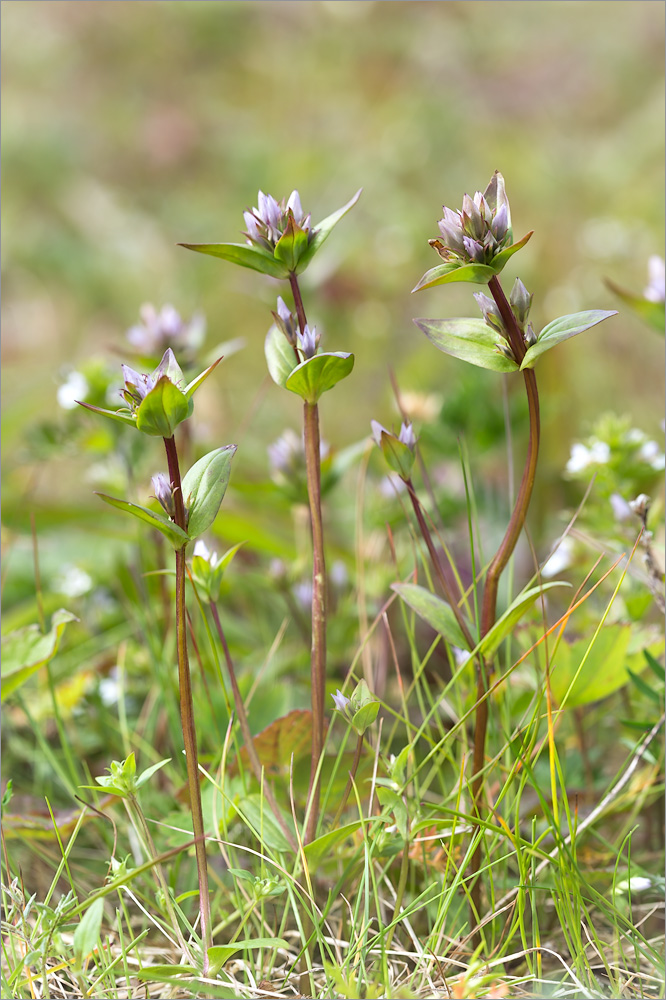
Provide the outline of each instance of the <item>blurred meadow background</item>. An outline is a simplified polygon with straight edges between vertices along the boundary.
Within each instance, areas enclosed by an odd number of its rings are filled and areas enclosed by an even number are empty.
[[[263,345],[280,286],[270,278],[180,249],[176,243],[242,242],[243,210],[256,204],[259,189],[280,199],[296,188],[316,224],[361,189],[363,193],[301,280],[309,318],[322,333],[324,349],[355,352],[351,378],[321,402],[322,436],[339,458],[342,481],[325,500],[335,620],[330,624],[329,680],[340,684],[358,647],[359,613],[367,628],[396,577],[384,526],[403,521],[379,451],[362,457],[372,418],[389,427],[399,424],[391,376],[416,427],[443,523],[468,582],[467,511],[459,448],[467,455],[487,557],[501,536],[508,511],[506,419],[510,413],[516,479],[526,450],[527,413],[521,384],[438,353],[411,321],[415,317],[478,315],[467,284],[410,294],[423,272],[439,263],[427,240],[436,237],[443,204],[458,208],[464,192],[483,190],[496,169],[505,177],[516,239],[533,228],[532,241],[506,268],[506,292],[518,274],[535,297],[530,317],[537,330],[562,313],[615,308],[619,314],[544,356],[538,365],[543,436],[537,484],[528,522],[537,557],[544,560],[597,470],[600,474],[580,523],[575,589],[600,551],[615,557],[634,542],[639,524],[621,524],[609,495],[650,492],[662,523],[664,340],[613,294],[606,279],[641,296],[648,282],[648,259],[664,252],[664,4],[650,0],[501,2],[198,2],[6,2],[2,3],[2,293],[3,596],[6,631],[38,621],[30,515],[36,525],[44,612],[65,606],[77,615],[54,663],[54,700],[32,679],[28,701],[5,706],[3,777],[14,779],[15,814],[35,809],[46,792],[55,808],[72,808],[76,784],[129,752],[132,726],[142,728],[144,761],[179,753],[179,725],[173,696],[165,725],[153,696],[170,670],[156,623],[141,618],[141,594],[158,601],[157,584],[140,580],[153,551],[136,555],[133,530],[94,496],[94,489],[127,496],[127,469],[118,468],[113,435],[74,404],[81,369],[102,394],[131,357],[126,337],[144,303],[172,304],[187,321],[198,312],[206,318],[205,361],[224,343],[226,359],[198,394],[191,447],[198,454],[230,441],[238,445],[227,497],[212,532],[222,549],[244,541],[222,603],[232,651],[239,659],[244,695],[251,687],[253,731],[308,703],[308,653],[292,626],[280,633],[285,613],[298,619],[299,593],[308,583],[307,517],[269,466],[268,449],[285,427],[300,430],[301,405],[267,376]],[[628,699],[596,703],[567,730],[566,781],[600,794],[628,751],[616,736]],[[637,625],[635,649],[661,654],[650,597],[642,577],[616,615]],[[132,488],[145,503],[162,457],[150,448],[127,453]],[[33,891],[48,888],[59,851],[13,842],[19,859],[30,850]],[[571,464],[572,448],[594,435],[617,446],[618,461],[600,470],[589,456]],[[202,760],[215,761],[228,716],[219,692],[213,694],[217,721],[203,720]],[[78,873],[89,889],[102,877],[108,853],[92,837]],[[126,657],[129,717],[116,722],[118,646]],[[639,846],[658,871],[661,832],[655,817]],[[523,540],[516,563],[517,590],[532,576],[534,559]],[[405,532],[397,544],[404,574],[413,550]],[[286,642],[268,670],[266,655],[279,632]],[[663,774],[655,764],[650,803],[663,791]],[[57,702],[70,744],[55,730],[52,708]],[[162,789],[162,814],[173,807],[173,794]],[[170,790],[183,778],[174,764]]]

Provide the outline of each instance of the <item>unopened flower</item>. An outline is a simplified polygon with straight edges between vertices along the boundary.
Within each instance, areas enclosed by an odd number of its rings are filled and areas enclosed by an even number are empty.
[[[152,304],[147,303],[141,307],[140,314],[142,322],[130,328],[127,333],[127,339],[137,352],[148,356],[162,354],[167,348],[192,353],[196,352],[202,345],[205,333],[205,320],[201,314],[195,314],[189,322],[185,322],[174,307],[168,303],[158,312]]]
[[[307,323],[302,333],[300,331],[297,335],[297,343],[299,348],[302,352],[306,360],[310,359],[316,354],[320,338],[316,331],[316,327],[310,328]]]
[[[175,369],[182,378],[182,372],[177,365],[173,351],[169,348],[165,352],[158,366],[151,374],[141,374],[126,364],[121,365],[124,381],[124,387],[122,395],[132,411],[137,409],[151,390],[153,390],[161,378],[166,377],[179,388],[182,380],[175,377]]]
[[[277,303],[277,312],[272,312],[273,317],[276,325],[285,336],[290,344],[296,345],[298,332],[298,323],[296,318],[280,296],[278,296]]]
[[[455,211],[443,206],[444,215],[438,224],[443,239],[428,241],[445,261],[455,263],[472,263],[489,264],[494,256],[512,243],[510,210],[502,174],[496,171],[484,193],[476,192],[473,198],[465,193],[461,211]]]
[[[279,202],[272,196],[259,191],[258,196],[258,206],[243,213],[247,229],[244,234],[248,243],[261,247],[272,252],[286,229],[291,218],[295,227],[307,234],[308,244],[316,232],[311,227],[311,216],[303,212],[298,191],[294,190],[287,200],[283,199]]]
[[[346,714],[346,708],[350,703],[350,699],[343,695],[339,688],[332,697],[335,705],[335,710],[343,714]]]
[[[515,317],[521,330],[524,329],[530,310],[533,298],[533,293],[529,293],[522,281],[516,277],[510,296],[510,304]]]
[[[507,336],[503,320],[496,304],[493,299],[480,292],[474,293],[474,297],[482,313],[484,320],[489,327],[503,336]]]
[[[663,258],[657,255],[652,255],[648,261],[648,272],[649,282],[644,291],[644,298],[651,302],[662,303],[666,300],[666,264]]]
[[[416,449],[417,439],[414,433],[412,424],[408,421],[403,422],[398,435],[389,431],[374,419],[371,424],[373,438],[381,449],[384,456],[391,469],[399,475],[403,481],[409,480],[416,456]]]
[[[175,518],[175,505],[173,495],[173,489],[168,476],[164,473],[157,473],[151,477],[151,480],[154,492],[154,496],[161,505],[170,518]]]

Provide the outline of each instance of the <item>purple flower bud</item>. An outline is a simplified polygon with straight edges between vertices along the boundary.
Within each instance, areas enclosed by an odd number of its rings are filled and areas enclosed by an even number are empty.
[[[298,223],[303,217],[303,212],[298,191],[294,190],[289,197],[286,207],[287,209],[291,209],[296,220]]]
[[[286,337],[290,344],[295,345],[297,341],[297,328],[298,326],[296,318],[291,312],[281,297],[277,298],[277,312],[272,312],[273,317],[276,325]]]
[[[298,346],[302,352],[306,360],[312,358],[316,353],[320,338],[316,332],[315,326],[311,330],[307,324],[302,333],[298,333],[297,338]]]
[[[430,245],[434,247],[443,259],[449,262],[489,264],[495,255],[507,246],[510,240],[510,213],[502,176],[497,171],[484,193],[476,192],[473,198],[465,193],[461,211],[457,212],[443,206],[443,217],[438,223],[444,242],[431,240]]]
[[[350,703],[350,699],[343,695],[341,691],[337,688],[336,694],[332,695],[336,711],[346,715],[346,708]]]
[[[474,293],[474,297],[483,315],[484,320],[488,326],[497,332],[506,337],[506,333],[503,321],[499,310],[494,301],[483,293]]]
[[[406,445],[412,451],[415,449],[417,440],[413,430],[413,427],[410,421],[406,421],[402,423],[400,432],[398,437],[399,441]]]
[[[507,234],[508,226],[508,212],[506,204],[502,204],[498,210],[491,224],[491,229],[496,241],[501,242]]]
[[[373,438],[377,445],[381,447],[381,443],[382,433],[390,433],[380,423],[374,420],[371,420],[371,424],[372,434]]]
[[[168,477],[165,473],[159,473],[152,476],[151,480],[154,491],[154,496],[165,510],[169,517],[173,518],[175,515],[175,507],[172,486]]]
[[[532,304],[533,294],[529,293],[522,281],[516,277],[510,296],[510,303],[512,310],[521,329],[523,328],[526,321]]]
[[[294,190],[288,198],[278,202],[275,198],[258,191],[258,207],[244,212],[246,228],[245,236],[248,242],[272,251],[283,234],[291,214],[299,228],[307,232],[309,241],[315,233],[311,228],[311,216],[304,214],[298,191]]]

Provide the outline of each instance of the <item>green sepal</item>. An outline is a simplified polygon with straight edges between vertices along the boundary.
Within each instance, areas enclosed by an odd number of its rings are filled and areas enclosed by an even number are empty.
[[[467,643],[453,611],[449,604],[441,598],[424,588],[415,584],[403,583],[395,583],[390,586],[403,600],[413,610],[448,642],[453,645],[463,649],[467,649]]]
[[[2,638],[2,660],[1,697],[3,701],[23,684],[36,672],[56,655],[63,631],[69,622],[80,620],[66,609],[59,609],[53,613],[49,633],[43,634],[38,625],[33,624],[9,633]]]
[[[406,480],[410,478],[412,469],[416,458],[416,453],[400,440],[397,436],[382,429],[380,437],[380,447],[388,465],[401,479]]]
[[[287,379],[285,383],[286,388],[302,397],[309,405],[315,405],[322,394],[327,391],[351,373],[354,365],[354,354],[341,352],[318,354],[296,366]]]
[[[538,336],[537,342],[527,350],[521,365],[521,370],[527,368],[533,368],[536,362],[541,355],[563,341],[583,332],[606,319],[617,314],[617,311],[595,310],[590,310],[560,317],[546,325]]]
[[[217,366],[223,359],[222,355],[216,360],[205,370],[201,373],[191,382],[187,385],[184,391],[185,396],[189,401],[193,395]]]
[[[167,439],[172,437],[177,426],[190,415],[193,409],[193,404],[167,375],[163,375],[157,382],[153,389],[144,397],[136,412],[136,423],[137,429],[149,435],[162,437]]]
[[[470,282],[480,284],[487,284],[491,278],[501,272],[512,255],[522,248],[533,235],[533,231],[529,231],[521,240],[499,252],[489,264],[449,262],[432,268],[424,274],[412,291],[416,292],[428,288],[447,283],[460,282]]]
[[[155,528],[165,535],[175,550],[179,549],[190,540],[188,534],[172,521],[163,515],[137,504],[124,500],[116,498],[97,492],[97,494],[102,500],[110,505],[127,512]]]
[[[307,249],[300,257],[295,273],[300,274],[308,265],[317,251],[328,237],[333,229],[344,216],[357,202],[362,192],[362,187],[355,194],[344,206],[324,219],[314,227],[314,234],[311,238]]]
[[[503,373],[518,371],[518,364],[498,351],[498,345],[502,340],[501,335],[492,330],[481,318],[457,318],[455,319],[415,319],[414,322],[437,348],[445,353],[480,367]]]
[[[83,407],[104,416],[135,428],[136,426],[136,420],[129,410],[125,410],[113,411],[98,407],[82,401],[76,401]]]
[[[308,232],[304,230],[297,224],[291,211],[288,214],[287,225],[282,235],[275,246],[274,252],[275,258],[283,263],[290,273],[296,273],[298,263],[308,248]]]
[[[284,388],[287,380],[299,363],[296,356],[294,349],[285,336],[274,324],[267,333],[264,346],[264,350],[269,373],[274,382]]]
[[[194,464],[182,479],[183,500],[188,512],[188,535],[193,540],[208,529],[217,515],[229,481],[231,461],[237,449],[236,445],[232,444],[217,449],[209,453]]]
[[[207,244],[195,244],[179,243],[178,245],[194,251],[210,255],[265,274],[277,278],[288,278],[289,270],[282,261],[278,260],[267,250],[248,244],[223,243]]]
[[[666,307],[664,301],[656,302],[634,294],[621,288],[607,278],[605,283],[609,289],[631,308],[637,315],[645,321],[655,330],[663,335],[665,331],[665,325]]]

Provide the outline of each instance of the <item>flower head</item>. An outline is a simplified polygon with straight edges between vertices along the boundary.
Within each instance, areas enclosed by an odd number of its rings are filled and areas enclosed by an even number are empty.
[[[283,199],[279,202],[272,196],[259,191],[258,196],[258,207],[246,210],[243,214],[247,229],[244,234],[248,243],[258,246],[272,252],[288,226],[291,218],[297,228],[307,233],[308,243],[316,232],[311,227],[311,216],[303,212],[298,191],[294,190],[287,200]]]
[[[202,314],[195,314],[189,322],[185,322],[173,306],[167,303],[158,312],[152,304],[146,303],[140,309],[141,323],[130,328],[127,332],[127,340],[140,354],[149,356],[162,354],[167,348],[193,353],[201,347],[205,333],[205,322]]]
[[[182,372],[176,361],[172,349],[168,348],[165,352],[158,366],[150,375],[140,373],[127,365],[121,365],[124,381],[124,388],[121,393],[133,413],[138,408],[146,397],[155,387],[161,378],[166,377],[179,388],[182,381]]]
[[[484,193],[476,192],[473,198],[465,193],[461,211],[455,211],[443,206],[443,217],[438,223],[442,239],[430,240],[430,244],[445,261],[458,264],[471,263],[489,264],[495,255],[511,244],[512,236],[510,210],[502,174],[496,171]]]

